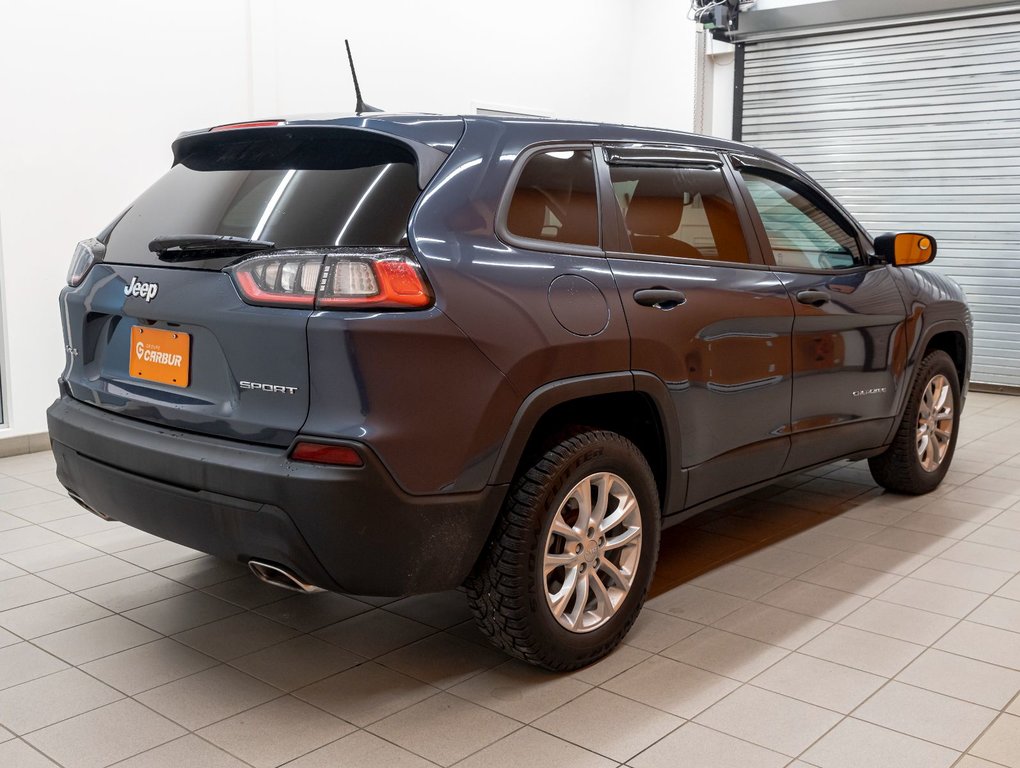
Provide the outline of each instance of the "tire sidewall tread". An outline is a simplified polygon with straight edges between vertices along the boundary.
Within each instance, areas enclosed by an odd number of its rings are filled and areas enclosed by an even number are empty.
[[[877,483],[892,492],[913,495],[918,495],[931,492],[941,483],[950,468],[958,438],[962,405],[958,372],[952,358],[943,350],[933,350],[924,357],[919,365],[910,389],[902,418],[889,448],[881,454],[869,459],[869,470]],[[917,439],[916,435],[918,415],[922,393],[932,378],[939,374],[944,375],[949,381],[953,397],[953,428],[949,446],[940,466],[930,473],[922,468],[916,449]]]
[[[511,487],[488,547],[465,585],[472,610],[481,632],[499,647],[517,658],[557,671],[577,669],[602,658],[621,642],[640,611],[653,573],[658,551],[660,508],[655,479],[642,453],[631,441],[612,431],[579,429],[566,435],[523,470]],[[573,633],[559,625],[548,609],[540,574],[548,526],[563,497],[583,478],[598,471],[612,471],[627,481],[638,500],[642,518],[642,548],[638,571],[628,595],[609,621],[591,632]]]

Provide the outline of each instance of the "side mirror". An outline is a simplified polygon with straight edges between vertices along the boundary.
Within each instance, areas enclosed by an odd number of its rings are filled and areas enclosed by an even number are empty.
[[[888,263],[897,266],[910,266],[927,264],[934,259],[937,251],[937,245],[935,239],[928,235],[916,233],[887,233],[875,238],[875,251],[878,256]]]

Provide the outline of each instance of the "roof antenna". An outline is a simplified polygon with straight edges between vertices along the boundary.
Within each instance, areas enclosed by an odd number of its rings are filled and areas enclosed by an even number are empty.
[[[350,65],[351,71],[356,97],[356,101],[355,114],[360,115],[366,112],[383,112],[379,108],[371,106],[363,101],[361,92],[354,64],[349,41],[345,39],[345,44]]]

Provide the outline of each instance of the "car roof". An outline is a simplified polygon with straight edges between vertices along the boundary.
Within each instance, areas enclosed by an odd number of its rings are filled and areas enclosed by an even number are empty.
[[[359,115],[351,114],[297,115],[278,118],[290,125],[315,125],[366,128],[414,140],[448,152],[453,149],[466,127],[473,123],[495,123],[519,134],[519,138],[529,143],[541,141],[597,141],[635,143],[677,144],[721,151],[741,152],[768,158],[784,165],[789,163],[772,153],[746,144],[710,136],[675,130],[576,120],[521,116],[467,115],[446,115],[423,113],[364,113]]]

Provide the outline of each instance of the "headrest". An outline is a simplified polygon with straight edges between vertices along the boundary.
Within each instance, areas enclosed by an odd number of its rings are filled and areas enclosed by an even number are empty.
[[[650,236],[669,236],[676,232],[680,226],[684,207],[683,197],[672,196],[664,197],[651,195],[643,196],[636,195],[631,199],[626,215],[626,226],[631,234]]]
[[[514,192],[507,218],[507,227],[510,232],[518,236],[538,239],[542,237],[547,207],[547,199],[544,194],[535,189],[519,188]]]

